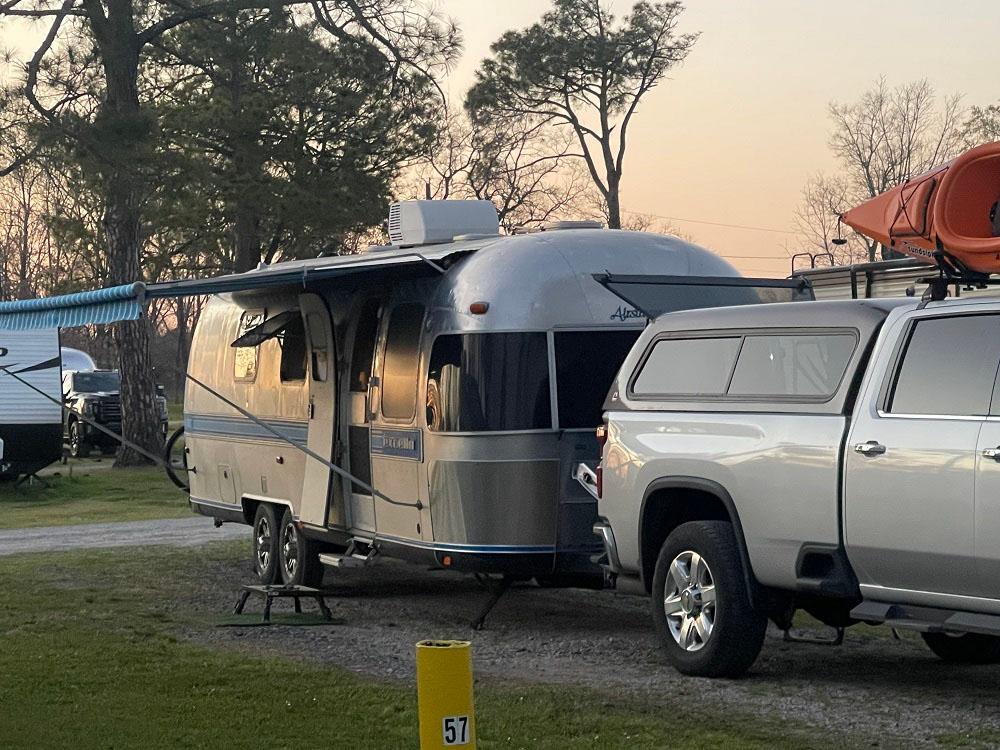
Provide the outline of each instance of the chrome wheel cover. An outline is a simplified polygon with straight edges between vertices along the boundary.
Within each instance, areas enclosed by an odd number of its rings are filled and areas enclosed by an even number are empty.
[[[297,530],[294,523],[287,523],[283,529],[282,534],[282,556],[284,571],[289,580],[294,580],[298,564],[298,551],[299,543],[297,535]]]
[[[717,615],[717,608],[715,584],[710,568],[698,552],[684,551],[676,556],[670,566],[664,588],[664,608],[668,627],[673,638],[680,647],[689,652],[698,651],[706,645],[711,637]]]
[[[255,528],[255,560],[259,574],[268,570],[271,564],[271,558],[272,530],[270,522],[266,516],[262,516],[258,521]]]

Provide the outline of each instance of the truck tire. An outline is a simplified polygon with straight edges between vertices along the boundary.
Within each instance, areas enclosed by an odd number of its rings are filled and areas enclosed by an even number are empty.
[[[932,652],[944,661],[965,664],[992,664],[1000,661],[1000,637],[970,633],[958,635],[953,635],[946,633],[921,633],[923,639]]]
[[[69,435],[70,455],[75,458],[86,458],[90,455],[91,447],[84,437],[82,426],[78,420],[73,420],[69,426]]]
[[[266,585],[272,584],[279,579],[278,572],[278,551],[279,533],[274,506],[267,503],[261,503],[257,508],[254,518],[252,538],[252,555],[255,572],[261,584]]]
[[[655,568],[652,587],[654,625],[670,663],[682,674],[706,677],[736,677],[745,673],[755,661],[762,647],[767,625],[767,615],[754,610],[749,599],[741,558],[732,524],[720,521],[697,521],[681,524],[668,536],[661,549]]]
[[[287,585],[299,585],[319,588],[322,583],[324,568],[319,559],[317,546],[314,542],[303,535],[296,524],[290,508],[286,508],[283,513],[280,528],[278,557],[281,579]]]

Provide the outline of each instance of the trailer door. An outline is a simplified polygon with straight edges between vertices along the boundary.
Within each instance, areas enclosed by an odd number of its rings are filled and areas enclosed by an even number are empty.
[[[308,446],[310,450],[335,463],[336,405],[336,379],[334,342],[330,312],[322,298],[314,294],[302,294],[300,298],[300,307],[308,343],[308,384],[309,388],[308,425]],[[329,467],[310,457],[306,457],[300,517],[303,522],[319,526],[331,524],[342,525],[344,520],[343,505],[338,493],[331,499],[331,487],[340,486],[332,481],[332,472]]]

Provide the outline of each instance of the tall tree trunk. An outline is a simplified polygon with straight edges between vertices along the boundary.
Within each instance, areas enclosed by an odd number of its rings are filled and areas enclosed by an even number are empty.
[[[148,143],[149,133],[140,109],[138,94],[139,45],[135,32],[131,4],[125,0],[109,3],[109,34],[101,40],[106,81],[106,94],[97,121],[104,149],[101,160],[104,173],[105,206],[103,228],[108,248],[110,279],[113,284],[131,283],[141,278],[141,204],[143,192],[142,156]],[[122,431],[125,438],[157,456],[162,450],[149,345],[149,325],[146,319],[118,323],[115,329],[121,384]],[[149,463],[147,459],[133,449],[123,446],[114,465],[120,467]]]
[[[621,222],[620,187],[620,177],[614,174],[609,174],[608,179],[607,210],[608,208],[608,225],[610,229],[621,229]]]
[[[251,201],[237,196],[235,200],[234,221],[234,272],[240,273],[251,270],[257,267],[261,260],[261,244],[258,221],[258,213]]]

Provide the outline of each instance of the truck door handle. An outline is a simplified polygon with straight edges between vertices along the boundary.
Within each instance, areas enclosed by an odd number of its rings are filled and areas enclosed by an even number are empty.
[[[1000,447],[993,449],[984,449],[981,454],[984,458],[988,458],[1000,462]]]
[[[854,449],[857,453],[868,456],[874,456],[886,454],[886,447],[876,441],[867,441],[869,442],[855,444]]]

